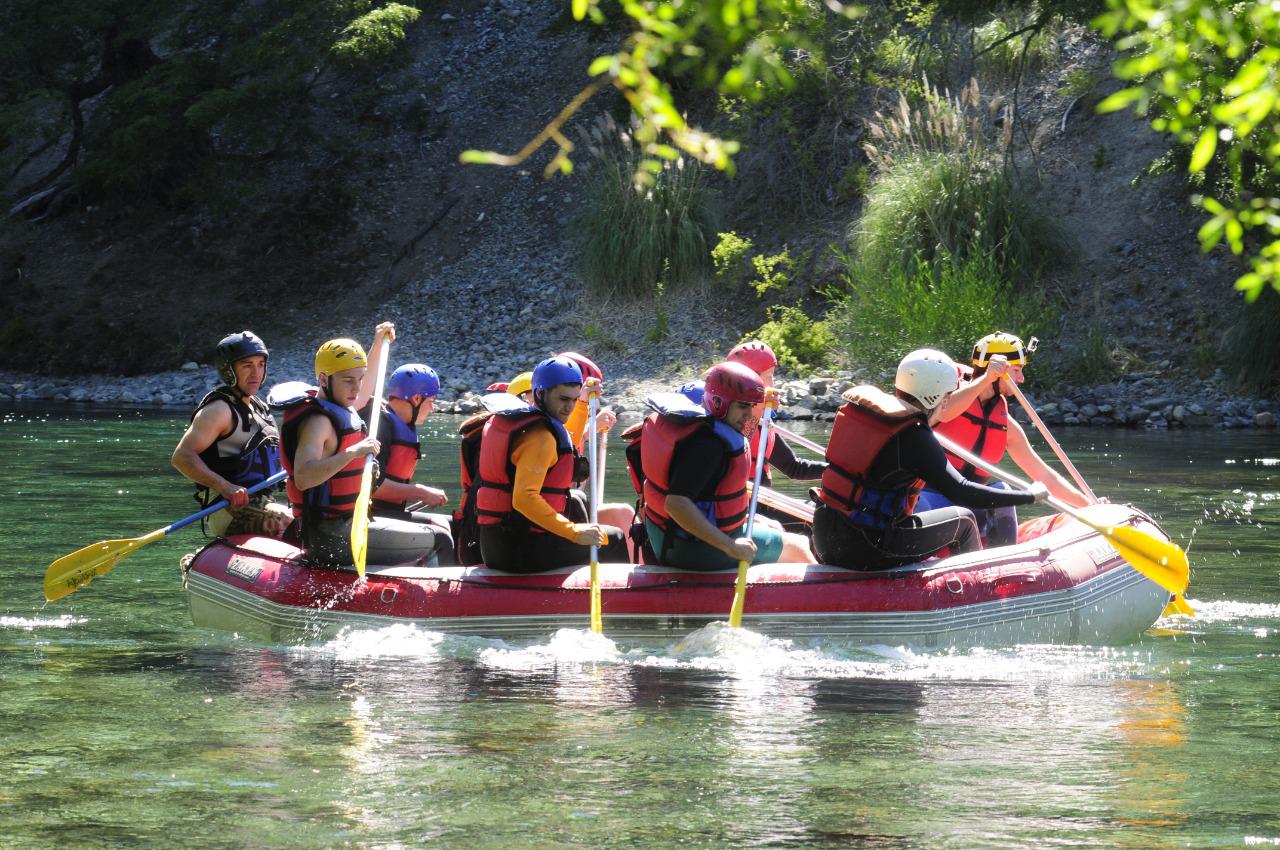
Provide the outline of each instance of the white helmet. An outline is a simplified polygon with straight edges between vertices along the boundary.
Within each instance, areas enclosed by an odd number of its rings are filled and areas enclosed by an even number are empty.
[[[947,394],[955,390],[959,384],[957,367],[945,353],[931,349],[918,349],[907,354],[898,365],[895,382],[895,388],[914,397],[927,409],[935,408]]]

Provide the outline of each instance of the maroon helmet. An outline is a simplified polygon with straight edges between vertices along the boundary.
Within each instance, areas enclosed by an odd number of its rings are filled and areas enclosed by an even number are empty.
[[[727,362],[739,363],[762,375],[767,370],[776,368],[778,361],[774,352],[767,343],[753,340],[741,343],[733,348],[726,357]]]
[[[577,363],[581,370],[584,379],[594,378],[603,384],[603,375],[602,371],[596,363],[589,358],[579,353],[570,351],[564,352],[556,356],[566,357]]]
[[[723,418],[727,413],[732,402],[739,401],[757,404],[764,402],[766,397],[764,384],[758,374],[746,366],[736,362],[722,362],[712,367],[706,374],[704,381],[703,407],[714,417]]]

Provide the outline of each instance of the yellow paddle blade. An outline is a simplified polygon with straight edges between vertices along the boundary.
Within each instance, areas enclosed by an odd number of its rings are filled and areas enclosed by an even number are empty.
[[[598,561],[593,560],[590,565],[590,601],[591,631],[597,634],[602,634],[601,592]]]
[[[1189,566],[1186,554],[1179,546],[1169,541],[1161,540],[1143,531],[1127,526],[1111,526],[1099,528],[1118,552],[1137,570],[1163,588],[1180,597],[1189,584]]]
[[[744,560],[739,562],[735,586],[735,591],[729,618],[729,626],[736,628],[741,627],[745,598],[748,562]]]
[[[56,601],[65,597],[93,580],[111,571],[117,563],[135,550],[164,536],[165,529],[160,529],[140,537],[102,541],[91,545],[55,560],[48,568],[44,577],[44,594],[47,601]]]
[[[1166,617],[1176,615],[1195,616],[1195,612],[1182,594],[1175,594],[1162,613],[1162,617]]]
[[[366,463],[362,475],[361,487],[354,508],[350,540],[353,560],[358,577],[363,579],[366,569],[368,541],[368,528],[372,480],[372,464]]]

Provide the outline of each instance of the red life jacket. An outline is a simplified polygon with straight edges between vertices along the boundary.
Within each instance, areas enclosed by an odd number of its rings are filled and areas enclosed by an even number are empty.
[[[874,387],[864,386],[852,390],[858,401],[844,403],[838,411],[826,454],[828,465],[822,476],[819,497],[824,504],[848,516],[855,524],[882,528],[912,513],[924,482],[903,470],[890,471],[873,480],[867,476],[880,453],[897,434],[910,427],[927,426],[927,418],[894,397]]]
[[[771,486],[772,481],[769,460],[775,444],[776,430],[770,428],[767,441],[762,476],[762,486]],[[758,423],[750,438],[750,456],[749,461],[753,463],[759,449],[759,443],[761,430]]]
[[[384,478],[401,483],[412,483],[418,461],[421,457],[420,443],[415,426],[405,422],[384,402],[382,406],[378,438],[381,448],[377,459]],[[376,498],[371,501],[375,511],[403,512],[407,503],[403,501],[392,501]]]
[[[460,442],[459,446],[461,491],[457,508],[454,512],[452,526],[456,558],[461,565],[470,566],[482,562],[479,543],[478,520],[476,509],[476,486],[478,479],[480,449],[484,426],[492,414],[486,411],[470,417],[459,428]]]
[[[643,448],[642,456],[644,516],[666,531],[672,526],[665,502],[670,486],[672,461],[679,443],[703,429],[710,429],[725,445],[729,458],[728,470],[717,485],[711,503],[697,505],[720,530],[730,532],[740,528],[746,520],[750,500],[747,487],[751,474],[746,438],[719,420],[704,416],[700,417],[668,416],[653,412],[645,421],[642,434]]]
[[[304,491],[297,487],[293,474],[300,425],[306,417],[317,414],[326,416],[333,425],[339,441],[335,453],[345,451],[365,438],[365,424],[356,412],[319,397],[317,390],[311,389],[299,399],[286,405],[281,433],[283,466],[289,473],[286,489],[294,516],[303,518],[304,523],[310,518],[339,519],[352,514],[357,500],[366,458],[361,456],[355,458],[324,483]]]
[[[476,495],[476,509],[478,525],[498,525],[519,513],[513,509],[512,494],[516,469],[511,459],[512,446],[517,436],[531,428],[546,427],[556,439],[558,460],[548,472],[539,493],[552,508],[562,515],[566,514],[569,492],[573,484],[575,462],[578,455],[563,424],[538,408],[532,407],[496,412],[488,418],[483,428],[480,446]],[[532,523],[527,523],[533,531],[546,532]]]
[[[985,403],[976,398],[967,410],[958,417],[935,427],[935,431],[992,464],[997,464],[1004,456],[1007,444],[1009,410],[1007,400],[998,392]],[[987,475],[959,458],[949,454],[946,458],[968,479],[985,479]]]
[[[626,443],[625,456],[627,468],[637,495],[642,495],[644,478],[642,456],[642,443],[641,439],[644,427],[644,420],[627,428],[622,434],[622,439]]]

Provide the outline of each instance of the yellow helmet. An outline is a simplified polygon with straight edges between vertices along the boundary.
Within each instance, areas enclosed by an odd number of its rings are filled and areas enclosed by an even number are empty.
[[[975,344],[972,354],[972,364],[982,368],[988,365],[991,355],[1005,355],[1010,365],[1026,365],[1027,354],[1035,352],[1038,346],[1038,339],[1033,336],[1025,346],[1020,337],[1010,333],[996,332],[983,337]]]
[[[320,346],[315,357],[315,369],[317,374],[328,377],[342,371],[367,365],[366,352],[358,342],[349,338],[338,338],[326,342]]]
[[[527,371],[521,373],[513,378],[509,384],[506,391],[510,394],[518,396],[531,390],[532,386],[532,372]]]

